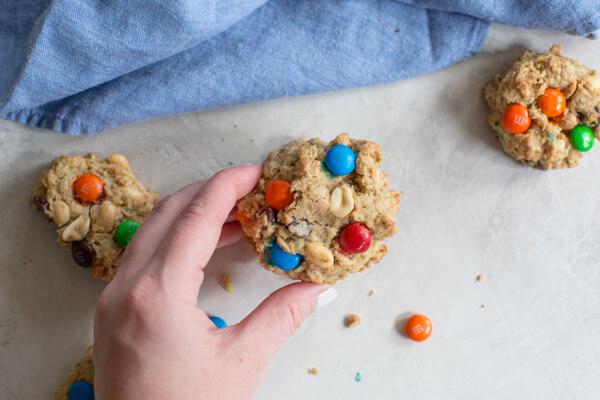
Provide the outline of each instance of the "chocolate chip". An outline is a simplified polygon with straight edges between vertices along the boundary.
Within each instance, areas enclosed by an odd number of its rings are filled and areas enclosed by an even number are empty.
[[[261,210],[261,211],[259,215],[260,216],[266,215],[268,224],[272,224],[276,222],[277,215],[276,217],[276,211],[272,208],[268,206]]]
[[[307,220],[303,219],[293,220],[287,227],[290,232],[295,236],[299,238],[307,238],[311,231],[311,224]]]
[[[536,169],[544,171],[547,170],[547,167],[542,164],[542,163],[538,161],[534,166],[533,164],[533,168]]]
[[[594,108],[596,112],[600,113],[600,105],[596,105]]]
[[[42,196],[35,196],[33,200],[34,203],[39,211],[46,215],[49,211],[49,204],[46,198]]]
[[[93,266],[96,260],[96,255],[95,251],[91,245],[85,240],[81,240],[72,243],[71,251],[73,258],[78,265],[85,268],[88,268]]]

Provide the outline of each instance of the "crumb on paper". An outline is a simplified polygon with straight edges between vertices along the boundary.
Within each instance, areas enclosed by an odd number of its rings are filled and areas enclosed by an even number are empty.
[[[318,375],[319,371],[318,372],[318,368],[314,367],[308,369],[308,373],[312,375]]]
[[[368,296],[374,296],[376,294],[375,290],[372,289],[368,294],[370,295]]]
[[[478,276],[477,274],[476,281],[483,281],[485,279],[485,275],[481,274],[479,274]]]
[[[535,246],[535,242],[528,240],[524,240],[524,242],[533,246],[534,244]]]
[[[232,284],[233,282],[231,278],[228,274],[224,273],[221,277],[220,282],[224,289],[231,293],[233,290]]]
[[[231,160],[230,162],[229,160],[228,165],[233,166],[234,164]]]
[[[483,304],[481,304],[481,308],[485,308],[485,305]]]
[[[355,376],[355,380],[356,382],[360,382],[362,378],[361,374],[358,371]]]
[[[350,327],[350,328],[358,326],[361,322],[361,318],[356,314],[352,314],[346,318],[345,323],[346,327]]]

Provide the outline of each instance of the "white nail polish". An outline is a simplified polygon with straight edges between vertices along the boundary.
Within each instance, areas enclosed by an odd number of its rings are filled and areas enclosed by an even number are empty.
[[[316,310],[324,307],[335,300],[337,296],[337,291],[332,287],[330,287],[330,288],[323,292],[318,295],[314,300],[314,310]]]

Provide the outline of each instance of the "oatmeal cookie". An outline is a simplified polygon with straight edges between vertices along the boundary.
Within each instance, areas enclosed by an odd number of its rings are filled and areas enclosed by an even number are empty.
[[[600,140],[600,78],[598,72],[590,69],[576,61],[562,56],[562,48],[556,45],[541,54],[531,51],[527,51],[516,59],[483,88],[483,93],[490,110],[489,122],[504,150],[514,158],[522,163],[538,169],[552,169],[569,168],[577,166],[583,152],[588,151],[592,146],[595,138]]]
[[[351,273],[361,271],[380,260],[388,252],[383,240],[397,232],[396,219],[400,195],[387,188],[388,178],[379,168],[382,158],[381,148],[371,141],[351,139],[348,134],[342,134],[329,143],[317,138],[309,140],[299,139],[271,153],[263,163],[263,174],[256,187],[238,203],[236,214],[246,235],[246,240],[259,257],[261,264],[270,271],[305,281],[332,284]]]
[[[94,377],[94,365],[92,360],[91,347],[86,351],[86,355],[76,364],[70,370],[64,382],[60,385],[55,393],[55,400],[69,400],[69,391],[71,394],[80,395],[76,398],[94,398],[89,396],[90,391],[93,391]]]
[[[58,242],[65,247],[70,247],[74,259],[79,266],[92,268],[94,276],[107,280],[111,280],[116,271],[122,251],[139,225],[148,215],[158,200],[158,195],[143,187],[133,174],[126,158],[119,154],[114,154],[103,160],[93,154],[85,156],[61,156],[52,161],[49,167],[42,172],[38,182],[33,191],[30,201],[32,207],[40,212],[58,226]]]

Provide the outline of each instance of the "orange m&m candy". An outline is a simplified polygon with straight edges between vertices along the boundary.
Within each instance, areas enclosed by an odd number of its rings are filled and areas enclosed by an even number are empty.
[[[508,131],[512,133],[522,133],[526,131],[531,124],[531,119],[528,110],[525,106],[518,104],[513,104],[507,107],[502,117],[502,124],[504,128]]]
[[[407,322],[406,327],[406,333],[410,339],[417,341],[423,341],[429,338],[432,332],[432,322],[427,316],[416,314],[411,317]]]
[[[555,117],[561,115],[565,111],[566,107],[566,99],[564,95],[560,90],[556,89],[547,89],[538,99],[538,105],[541,110],[545,114],[549,117]]]
[[[92,203],[96,201],[103,191],[103,184],[100,178],[93,174],[85,174],[78,176],[73,185],[73,191],[76,198],[81,201],[87,203]]]
[[[244,225],[250,221],[250,218],[245,215],[245,214],[241,212],[236,208],[234,212],[236,217],[238,221],[241,225]]]
[[[278,180],[271,183],[268,187],[266,191],[266,198],[267,204],[271,207],[276,210],[280,210],[292,203],[293,199],[293,195],[290,190],[290,183],[282,180]]]

